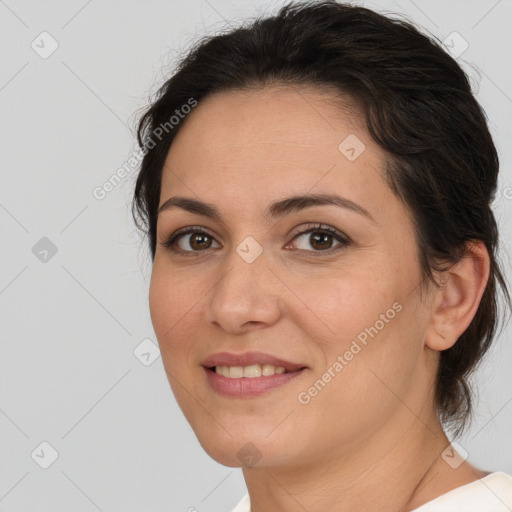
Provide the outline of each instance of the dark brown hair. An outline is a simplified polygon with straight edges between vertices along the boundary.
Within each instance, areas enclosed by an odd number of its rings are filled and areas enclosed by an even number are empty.
[[[490,275],[475,317],[453,347],[441,352],[435,394],[438,415],[443,424],[460,435],[472,411],[472,395],[468,379],[491,344],[497,328],[498,283],[510,306],[510,296],[497,259],[498,229],[491,206],[496,192],[499,164],[497,152],[487,126],[485,113],[474,97],[466,74],[435,38],[423,34],[408,21],[382,15],[366,8],[330,1],[288,3],[275,16],[255,20],[223,34],[202,38],[181,61],[174,73],[163,85],[139,122],[137,138],[144,155],[135,188],[132,212],[136,225],[147,235],[153,261],[156,249],[156,226],[163,165],[174,137],[183,123],[171,124],[168,118],[188,105],[218,91],[239,90],[273,84],[312,85],[319,88],[330,87],[361,105],[370,135],[390,156],[385,170],[389,186],[411,212],[415,223],[419,256],[424,278],[435,283],[434,274],[461,259],[471,241],[482,240],[490,254]]]

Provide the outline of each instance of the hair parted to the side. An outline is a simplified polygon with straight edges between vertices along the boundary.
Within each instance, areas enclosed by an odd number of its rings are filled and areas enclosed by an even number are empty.
[[[311,85],[319,88],[328,87],[361,105],[370,135],[390,156],[386,164],[386,177],[390,187],[412,213],[415,224],[419,257],[424,279],[435,283],[434,275],[460,259],[471,241],[482,240],[490,255],[490,275],[477,312],[471,323],[452,348],[441,352],[435,394],[438,415],[444,426],[458,436],[466,427],[472,411],[472,395],[469,378],[493,341],[498,325],[498,284],[510,307],[510,295],[497,259],[498,231],[491,204],[495,196],[499,166],[498,155],[487,125],[485,113],[472,94],[467,75],[435,38],[423,34],[408,21],[379,14],[366,8],[326,0],[288,3],[274,16],[256,20],[224,34],[206,37],[198,41],[159,90],[156,98],[139,121],[138,143],[145,153],[135,187],[132,212],[136,225],[148,236],[152,259],[156,250],[156,228],[163,164],[173,140],[183,123],[170,130],[155,143],[152,133],[192,98],[200,104],[205,97],[219,91],[259,88],[269,84]]]

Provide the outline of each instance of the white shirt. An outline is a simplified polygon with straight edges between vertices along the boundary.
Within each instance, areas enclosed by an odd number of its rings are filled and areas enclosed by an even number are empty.
[[[434,499],[415,509],[411,512],[512,512],[512,476],[503,472],[493,472],[481,479],[456,488]],[[249,495],[245,494],[232,512],[250,512],[250,502]]]

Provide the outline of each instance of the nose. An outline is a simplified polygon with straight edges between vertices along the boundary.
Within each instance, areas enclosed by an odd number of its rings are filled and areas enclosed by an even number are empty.
[[[219,278],[208,296],[206,318],[210,322],[216,324],[226,331],[232,333],[242,333],[253,327],[261,328],[274,324],[281,316],[280,296],[283,291],[280,286],[278,280],[268,266],[268,261],[264,251],[254,259],[246,257],[243,244],[239,245],[239,252],[234,250],[223,262]]]

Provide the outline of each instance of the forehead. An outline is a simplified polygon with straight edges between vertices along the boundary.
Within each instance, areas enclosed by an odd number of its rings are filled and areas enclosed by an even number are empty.
[[[171,193],[193,195],[210,202],[232,200],[249,208],[251,201],[267,204],[270,196],[278,197],[309,192],[326,193],[336,191],[353,200],[370,203],[373,196],[382,195],[382,187],[388,188],[383,178],[384,153],[369,136],[363,116],[354,103],[327,90],[317,90],[311,87],[281,86],[260,89],[215,93],[201,101],[189,115],[174,140],[165,162],[162,180],[162,203]]]
[[[336,154],[338,150],[337,143],[340,135],[352,133],[366,134],[366,127],[362,115],[353,102],[334,94],[333,90],[315,89],[311,86],[288,86],[283,85],[254,89],[227,91],[213,94],[202,100],[189,116],[173,142],[174,147],[184,145],[189,149],[194,146],[201,149],[201,155],[217,154],[224,149],[229,149],[230,153],[250,147],[263,146],[274,146],[273,151],[280,149],[275,156],[285,153],[289,157],[293,152],[312,153],[316,147],[329,147]],[[260,152],[265,153],[262,147]]]

